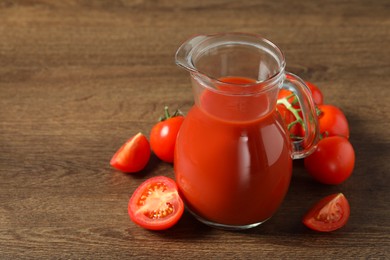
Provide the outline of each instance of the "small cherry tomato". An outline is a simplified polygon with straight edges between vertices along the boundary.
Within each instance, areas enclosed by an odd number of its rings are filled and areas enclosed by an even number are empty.
[[[318,118],[320,133],[326,137],[329,136],[342,136],[348,139],[349,137],[349,127],[348,122],[344,114],[340,109],[335,106],[331,105],[319,105],[318,108],[321,112]]]
[[[137,172],[143,169],[147,164],[149,160],[151,152],[149,143],[145,136],[141,133],[139,133],[132,137],[124,144],[120,148],[114,155],[111,160],[110,163],[111,166],[123,172],[127,172],[131,173],[133,172]]]
[[[303,218],[303,223],[311,229],[316,231],[327,232],[336,230],[344,226],[347,222],[350,215],[350,207],[348,201],[342,193],[330,195],[322,199],[318,202],[307,212]]]
[[[175,112],[174,116],[170,116],[169,112],[167,107],[165,107],[165,117],[161,119],[162,121],[153,126],[150,136],[150,141],[151,147],[156,156],[162,160],[166,162],[172,163],[174,159],[174,151],[177,135],[182,124],[184,120],[184,116],[182,116],[180,112]]]
[[[131,197],[128,204],[128,214],[133,222],[144,228],[152,230],[162,230],[170,228],[178,222],[182,215],[184,210],[184,204],[178,193],[177,185],[174,180],[164,176],[157,176],[149,179],[142,183],[135,191]]]
[[[304,165],[309,174],[315,179],[321,183],[335,185],[343,182],[351,176],[355,162],[355,152],[350,142],[346,138],[339,136],[333,136],[324,138],[318,142],[318,145],[315,151],[310,155],[304,159]]]

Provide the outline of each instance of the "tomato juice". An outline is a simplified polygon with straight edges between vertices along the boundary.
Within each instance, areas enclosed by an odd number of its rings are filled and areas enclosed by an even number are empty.
[[[275,108],[277,92],[274,98],[270,98],[269,93],[256,96],[242,95],[225,95],[206,88],[200,94],[196,103],[188,113],[178,135],[175,151],[175,173],[179,191],[187,207],[200,218],[209,222],[230,226],[244,226],[263,222],[272,216],[280,205],[289,187],[292,169],[292,162],[290,149],[291,145],[280,117]],[[247,84],[248,80],[234,77],[222,80],[226,82]]]

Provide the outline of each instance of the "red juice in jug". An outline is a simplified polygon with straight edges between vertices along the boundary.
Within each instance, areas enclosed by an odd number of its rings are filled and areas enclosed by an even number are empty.
[[[263,222],[272,216],[278,208],[286,195],[290,182],[292,169],[291,146],[284,126],[278,114],[274,108],[259,117],[255,117],[250,113],[255,113],[262,105],[261,97],[250,102],[245,101],[244,110],[250,115],[246,118],[241,115],[239,110],[218,109],[231,101],[239,103],[245,97],[238,95],[225,96],[206,89],[200,96],[198,104],[193,106],[188,113],[179,133],[176,146],[174,168],[179,191],[190,211],[200,218],[211,222],[233,226],[243,226]],[[246,84],[254,81],[244,78],[231,77],[219,79],[224,82],[236,84]],[[230,120],[225,118],[234,118]]]

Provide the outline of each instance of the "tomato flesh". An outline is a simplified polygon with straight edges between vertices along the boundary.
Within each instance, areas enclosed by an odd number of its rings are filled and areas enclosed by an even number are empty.
[[[348,201],[342,193],[336,193],[328,196],[322,199],[318,202],[307,212],[303,218],[303,223],[308,227],[313,230],[323,232],[327,232],[336,230],[344,226],[347,222],[349,218],[350,214],[350,207]]]
[[[176,183],[170,178],[162,176],[158,176],[149,179],[142,183],[135,191],[131,197],[128,204],[128,214],[133,222],[144,228],[152,230],[163,230],[171,227],[179,221],[184,211],[184,204],[179,195]]]
[[[143,169],[147,164],[149,160],[151,152],[149,143],[145,136],[141,133],[138,134],[130,138],[126,143],[121,146],[111,159],[110,164],[113,167],[121,171],[130,173],[137,172]]]

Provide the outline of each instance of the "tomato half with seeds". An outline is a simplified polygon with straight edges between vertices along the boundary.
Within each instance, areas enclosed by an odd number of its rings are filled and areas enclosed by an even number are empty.
[[[126,143],[122,145],[114,155],[110,161],[110,165],[115,168],[123,172],[132,173],[137,172],[145,168],[149,160],[151,152],[150,145],[146,137],[142,133],[138,133],[138,134],[130,138]]]
[[[322,199],[318,202],[307,212],[303,218],[303,223],[308,227],[313,230],[323,232],[328,232],[336,230],[344,226],[347,222],[349,218],[350,214],[350,207],[348,201],[345,196],[341,193],[336,193],[328,196]]]
[[[184,204],[178,193],[177,185],[174,180],[164,176],[157,176],[149,179],[142,183],[135,191],[131,197],[128,204],[128,213],[132,221],[142,227],[151,230],[162,230],[170,228],[178,222],[184,211]]]

